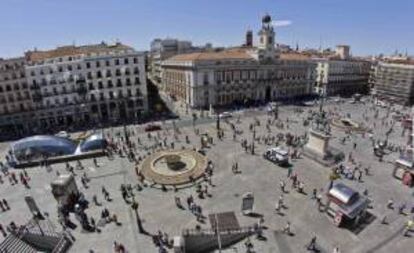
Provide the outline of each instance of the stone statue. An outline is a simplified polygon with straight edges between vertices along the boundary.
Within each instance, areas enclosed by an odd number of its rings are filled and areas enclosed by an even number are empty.
[[[322,132],[326,134],[330,134],[330,129],[329,122],[326,116],[326,114],[323,110],[313,116],[312,127],[313,130],[316,131]]]

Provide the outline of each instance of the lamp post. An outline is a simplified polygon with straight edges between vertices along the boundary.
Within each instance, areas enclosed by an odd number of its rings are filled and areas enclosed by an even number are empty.
[[[136,200],[134,198],[132,203],[131,206],[131,207],[134,211],[136,216],[137,222],[139,233],[143,234],[144,232],[145,234],[145,231],[143,227],[142,226],[142,222],[138,212],[139,205],[138,202],[134,201]]]
[[[255,153],[255,140],[256,134],[255,125],[253,125],[252,141],[252,143],[251,154],[254,155]]]

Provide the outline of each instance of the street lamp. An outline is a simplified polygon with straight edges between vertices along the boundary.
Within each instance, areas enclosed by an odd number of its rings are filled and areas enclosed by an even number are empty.
[[[253,126],[252,142],[251,154],[254,155],[255,153],[255,139],[256,135],[255,124]]]

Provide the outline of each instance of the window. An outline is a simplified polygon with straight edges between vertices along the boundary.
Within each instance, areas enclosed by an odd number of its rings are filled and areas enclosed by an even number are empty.
[[[62,88],[62,92],[63,94],[67,93],[66,87],[64,85]]]
[[[100,80],[100,82],[98,82],[98,87],[99,89],[103,89],[103,84]]]
[[[118,87],[122,87],[122,84],[121,79],[117,79],[117,83],[116,86]]]
[[[136,58],[133,58],[133,63],[136,64],[138,63],[138,58],[134,57]]]
[[[32,77],[35,76],[35,72],[33,71],[31,71],[31,75]]]
[[[11,91],[12,90],[10,85],[6,85],[6,91]],[[34,81],[35,83],[35,80]]]
[[[78,64],[77,67],[78,70],[82,70],[80,69],[82,68],[80,64]]]
[[[90,62],[87,62],[86,64],[86,68],[89,69],[91,68],[91,66]]]
[[[204,73],[203,77],[203,81],[204,85],[208,85],[209,84],[208,73]]]
[[[110,70],[106,70],[106,77],[111,77],[112,75],[111,71]]]
[[[0,87],[0,92],[4,92],[3,87]]]
[[[20,88],[17,82],[16,84],[15,82],[14,86],[14,90],[19,90]]]
[[[119,66],[118,65],[120,64],[119,59],[116,59],[115,61],[115,65]]]
[[[99,68],[100,66],[100,62],[98,60],[96,63],[96,68]]]
[[[121,73],[120,69],[116,69],[116,76],[120,76],[121,74]]]
[[[72,71],[72,66],[70,65],[68,65],[67,68],[68,71]]]
[[[63,70],[62,66],[59,66],[58,69],[59,72],[62,72]]]
[[[87,74],[87,78],[90,79],[92,79],[92,72],[88,72]]]
[[[107,84],[108,88],[113,88],[113,85],[112,80],[109,80]]]
[[[139,69],[140,68],[136,67],[134,69],[134,74],[138,75],[139,73]]]
[[[125,58],[124,60],[124,64],[129,64],[129,62],[128,58]]]
[[[93,90],[94,88],[93,83],[89,83],[88,87],[89,85],[89,90]]]
[[[140,85],[140,81],[139,77],[135,77],[135,85]]]
[[[125,71],[125,75],[130,75],[130,71],[129,68],[126,68]]]
[[[110,65],[111,65],[109,60],[105,60],[107,61],[105,63],[108,68]]]
[[[126,84],[127,86],[131,86],[131,82],[130,78],[126,78]]]
[[[102,78],[102,74],[101,71],[97,71],[97,78]]]

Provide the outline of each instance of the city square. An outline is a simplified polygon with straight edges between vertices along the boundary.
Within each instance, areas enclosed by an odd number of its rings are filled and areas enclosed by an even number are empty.
[[[219,0],[199,1],[19,1],[5,0],[0,3],[2,35],[0,50],[0,253],[151,253],[294,253],[309,252],[332,253],[414,253],[414,66],[412,22],[414,3],[401,1],[254,1]]]
[[[259,239],[255,233],[230,246],[223,248],[222,252],[245,252],[247,239],[253,244],[253,252],[306,252],[306,246],[315,233],[317,248],[322,252],[330,252],[337,246],[344,252],[408,252],[413,245],[412,238],[402,235],[407,221],[412,218],[412,190],[393,177],[394,162],[399,156],[398,151],[387,154],[381,162],[373,153],[373,140],[384,141],[391,119],[387,114],[387,109],[376,108],[367,98],[364,103],[353,104],[346,102],[339,104],[331,100],[325,103],[324,110],[362,123],[369,129],[376,123],[371,135],[352,132],[343,144],[342,138],[348,135],[341,129],[332,128],[331,146],[343,151],[346,157],[343,163],[348,164],[349,152],[359,167],[369,167],[369,175],[363,175],[361,180],[340,178],[334,181],[340,181],[362,193],[366,190],[372,206],[368,211],[372,216],[371,220],[360,229],[353,230],[342,227],[338,228],[326,214],[318,210],[317,203],[312,197],[312,190],[317,189],[324,197],[328,188],[332,169],[302,155],[289,160],[291,167],[282,167],[264,159],[262,155],[268,147],[277,145],[269,142],[272,136],[289,133],[295,136],[301,136],[308,132],[310,126],[303,126],[310,110],[319,111],[319,105],[310,107],[286,105],[279,106],[277,120],[263,108],[248,109],[234,112],[232,118],[222,119],[220,125],[223,135],[221,140],[217,138],[216,119],[200,118],[200,122],[189,120],[159,122],[163,130],[146,133],[143,125],[128,125],[126,129],[136,157],[144,158],[165,150],[171,150],[170,143],[174,142],[174,150],[191,149],[201,149],[201,136],[206,133],[214,139],[205,149],[206,157],[211,162],[213,170],[211,178],[176,186],[155,184],[139,178],[142,162],[133,163],[123,154],[109,159],[105,157],[98,158],[96,165],[92,159],[81,160],[83,168],[74,171],[78,188],[89,202],[86,212],[89,217],[99,221],[99,214],[104,207],[117,216],[117,221],[103,225],[98,222],[99,233],[83,230],[72,215],[70,219],[78,226],[73,229],[68,229],[75,239],[70,252],[111,252],[114,242],[122,243],[129,252],[157,252],[152,236],[166,233],[170,239],[198,226],[202,229],[209,229],[208,214],[233,212],[242,226],[255,226],[262,217],[263,234]],[[62,229],[57,218],[57,203],[51,192],[50,183],[60,174],[68,173],[64,163],[56,163],[47,168],[38,166],[24,169],[28,172],[30,188],[25,188],[21,183],[11,186],[5,176],[1,187],[12,211],[2,212],[1,223],[4,227],[12,221],[22,225],[32,217],[23,197],[30,194],[59,231]],[[405,147],[408,135],[402,136],[402,129],[397,122],[388,138],[393,145]],[[121,146],[125,145],[125,128],[104,128],[105,134]],[[243,195],[248,192],[254,193],[254,215],[243,215],[241,208]],[[184,200],[193,195],[194,202],[202,208],[201,220],[189,210]],[[299,193],[287,176],[290,169],[304,185],[304,193]],[[255,123],[254,154],[240,145],[244,141],[251,142],[253,134],[248,128]],[[132,186],[133,196],[123,199],[120,188],[122,184]],[[139,203],[138,210],[142,228],[137,225],[137,218],[131,206],[132,198]],[[275,204],[282,195],[285,208],[278,213],[275,209]],[[105,200],[101,190],[103,185],[110,196],[110,201]],[[291,235],[282,232],[288,221],[290,225]],[[83,172],[87,174],[89,182],[84,185],[81,180]],[[206,189],[203,197],[197,193],[198,185]],[[404,215],[399,213],[396,207],[405,203]],[[2,155],[7,153],[8,143],[2,143]],[[281,192],[280,181],[286,182],[286,192]],[[386,208],[390,199],[394,201],[395,209]],[[292,155],[293,149],[281,141],[279,145],[286,147]],[[232,123],[239,132],[233,136]],[[177,206],[177,197],[182,202],[182,209]],[[19,168],[8,172],[20,173]],[[232,166],[237,163],[238,169],[234,171]],[[97,196],[98,206],[95,202],[93,194]],[[387,224],[382,224],[385,215]],[[375,110],[379,111],[375,120]],[[161,144],[165,139],[166,145]]]

